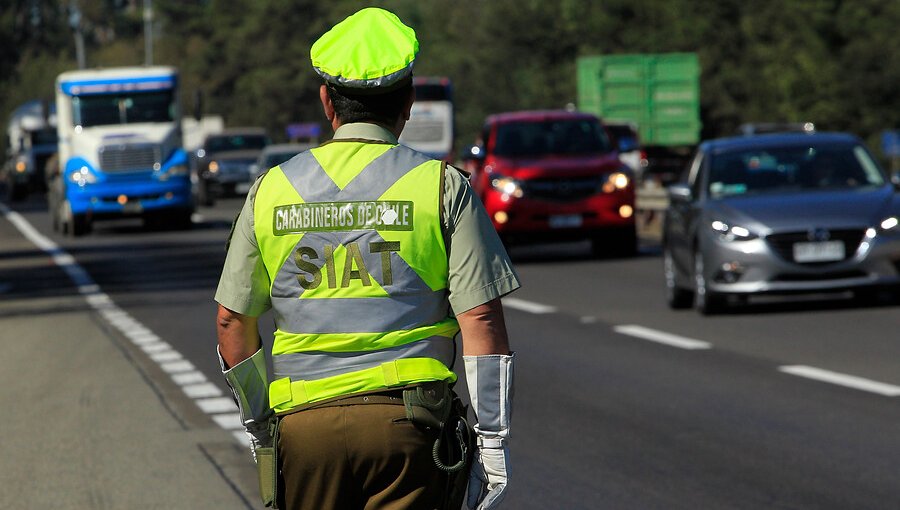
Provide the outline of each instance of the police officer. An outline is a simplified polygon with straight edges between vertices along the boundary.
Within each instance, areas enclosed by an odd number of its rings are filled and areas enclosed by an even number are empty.
[[[514,357],[509,348],[500,297],[518,288],[518,278],[490,222],[462,172],[397,144],[413,102],[412,71],[419,45],[413,30],[388,11],[369,7],[350,16],[322,36],[310,49],[313,68],[324,80],[319,94],[325,115],[335,128],[334,139],[269,170],[252,188],[234,227],[216,296],[219,361],[240,408],[261,474],[261,490],[267,503],[296,509],[448,509],[452,470],[431,454],[460,410],[451,406],[456,333],[462,331],[463,363],[476,422],[467,501],[470,508],[491,509],[498,506],[506,491]],[[256,319],[271,308],[276,326],[272,355],[274,377],[270,385]],[[269,491],[269,482],[278,482],[277,498]],[[457,426],[460,439],[466,430]]]

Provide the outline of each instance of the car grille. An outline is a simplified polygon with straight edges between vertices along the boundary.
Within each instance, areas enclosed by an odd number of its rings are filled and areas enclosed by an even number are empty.
[[[602,180],[598,177],[589,177],[587,178],[557,179],[538,179],[521,181],[521,186],[526,197],[553,201],[578,201],[598,193]]]
[[[161,161],[160,146],[146,145],[139,146],[127,145],[113,145],[99,148],[99,158],[101,170],[105,172],[120,172],[150,170]]]
[[[793,253],[793,244],[800,242],[810,242],[810,236],[808,232],[798,232],[771,234],[766,236],[766,240],[769,245],[780,257],[789,262],[794,262]],[[841,229],[828,231],[830,241],[839,241],[843,242],[845,250],[845,260],[853,256],[856,252],[866,232],[861,229]],[[812,266],[829,264],[835,262],[815,262],[811,263],[801,263],[805,266]]]

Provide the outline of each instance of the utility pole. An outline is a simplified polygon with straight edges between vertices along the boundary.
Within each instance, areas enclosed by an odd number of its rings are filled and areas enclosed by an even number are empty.
[[[86,66],[84,39],[82,31],[82,14],[78,6],[78,0],[70,0],[69,15],[69,23],[74,32],[76,51],[76,57],[79,69],[84,69]]]
[[[149,66],[153,65],[153,29],[152,25],[153,19],[152,0],[143,0],[144,7],[143,12],[145,47],[145,65]]]

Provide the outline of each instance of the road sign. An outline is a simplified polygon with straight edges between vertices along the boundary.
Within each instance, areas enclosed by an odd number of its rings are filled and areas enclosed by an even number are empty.
[[[320,136],[321,130],[319,123],[297,123],[287,125],[286,129],[286,133],[290,139],[294,140],[301,139],[316,139]]]
[[[886,131],[882,132],[882,150],[885,155],[893,157],[900,157],[900,131],[895,130],[893,131]]]

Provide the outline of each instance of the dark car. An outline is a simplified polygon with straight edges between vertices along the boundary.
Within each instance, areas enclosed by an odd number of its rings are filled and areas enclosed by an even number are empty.
[[[816,293],[852,289],[862,294],[885,286],[896,287],[900,282],[900,201],[894,186],[857,136],[837,133],[785,133],[711,140],[700,145],[683,181],[669,187],[670,203],[663,226],[664,270],[668,303],[675,308],[694,306],[703,314],[719,311],[733,299],[768,293]]]
[[[196,153],[195,166],[197,178],[197,200],[202,204],[211,206],[216,197],[246,193],[249,188],[252,166],[256,163],[261,151],[272,142],[263,128],[230,128],[219,133],[208,136],[201,147]]]
[[[590,239],[595,254],[631,255],[637,250],[634,211],[635,195],[633,173],[620,159],[599,119],[592,114],[566,111],[524,111],[492,115],[486,119],[482,136],[483,144],[473,148],[467,167],[472,173],[471,180],[473,188],[480,197],[500,236],[508,244],[542,241]]]

